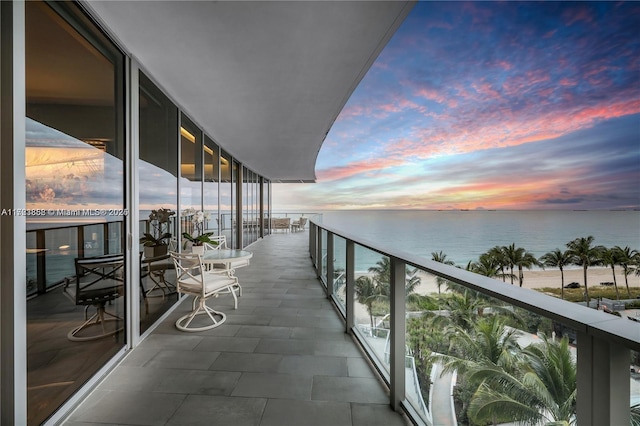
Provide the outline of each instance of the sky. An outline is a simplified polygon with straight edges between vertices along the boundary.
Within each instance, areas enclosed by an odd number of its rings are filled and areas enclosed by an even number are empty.
[[[640,209],[640,2],[419,2],[397,31],[346,104],[324,142],[316,163],[317,184],[273,184],[273,211],[308,211],[343,209]]]

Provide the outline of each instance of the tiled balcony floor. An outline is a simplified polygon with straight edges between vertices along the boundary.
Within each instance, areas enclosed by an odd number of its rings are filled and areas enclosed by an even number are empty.
[[[254,254],[250,267],[239,269],[237,273],[244,292],[236,312],[231,296],[224,296],[208,303],[213,307],[228,314],[226,322],[213,330],[197,333],[182,333],[174,327],[175,320],[189,311],[191,304],[187,300],[126,358],[66,421],[65,425],[216,425],[335,426],[342,425],[383,426],[406,425],[405,418],[390,409],[386,390],[374,374],[356,345],[344,331],[344,325],[325,296],[312,268],[308,252],[308,233],[278,233],[249,247]]]

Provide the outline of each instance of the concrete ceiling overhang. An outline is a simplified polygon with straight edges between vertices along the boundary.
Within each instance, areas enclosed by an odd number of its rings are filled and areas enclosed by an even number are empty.
[[[208,135],[252,170],[274,181],[315,181],[315,161],[326,135],[351,94],[416,2],[409,1],[88,1],[88,9],[116,40]]]

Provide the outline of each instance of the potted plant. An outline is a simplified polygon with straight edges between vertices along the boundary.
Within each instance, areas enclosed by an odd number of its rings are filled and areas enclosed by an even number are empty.
[[[175,212],[169,209],[161,208],[156,210],[152,210],[149,216],[150,233],[144,233],[144,236],[140,238],[140,242],[144,247],[144,256],[148,258],[161,256],[167,254],[168,246],[168,241],[171,237],[171,233],[169,232],[170,221]]]
[[[182,232],[182,237],[186,240],[183,247],[186,248],[187,242],[191,243],[192,252],[202,254],[204,251],[203,243],[208,243],[213,245],[217,245],[217,242],[210,239],[210,237],[215,233],[211,232],[203,232],[205,220],[208,219],[208,215],[201,211],[192,212],[193,235],[187,232]]]

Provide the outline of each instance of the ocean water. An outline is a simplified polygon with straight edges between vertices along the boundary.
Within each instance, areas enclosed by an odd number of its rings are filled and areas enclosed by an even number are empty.
[[[555,248],[566,249],[566,243],[580,237],[595,236],[594,244],[608,247],[619,246],[640,250],[640,211],[428,211],[387,211],[323,211],[321,222],[382,245],[414,253],[431,259],[431,253],[441,251],[458,266],[464,267],[468,262],[477,260],[480,255],[496,245],[503,246],[515,243],[517,247],[522,247],[539,257]],[[361,250],[356,252],[357,270],[364,270],[379,261],[380,255]],[[336,255],[338,264],[342,256],[338,251]]]

